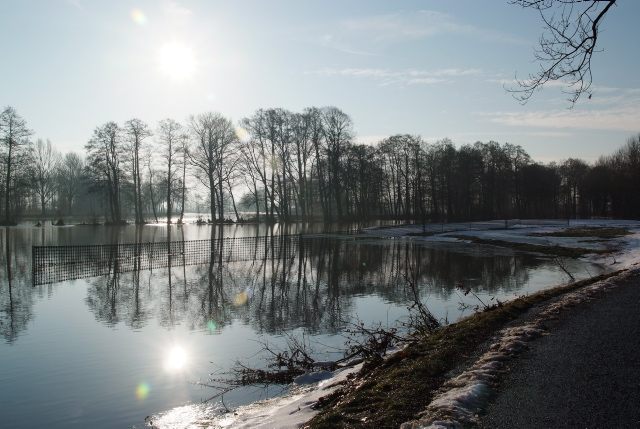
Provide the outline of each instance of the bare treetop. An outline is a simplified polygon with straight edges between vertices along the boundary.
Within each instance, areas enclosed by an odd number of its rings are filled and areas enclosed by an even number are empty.
[[[568,87],[562,91],[567,94],[572,107],[583,93],[588,93],[590,98],[592,80],[591,61],[593,53],[597,52],[596,45],[600,31],[599,26],[606,14],[618,0],[513,0],[509,3],[537,10],[542,18],[545,30],[539,40],[540,46],[533,52],[540,68],[538,72],[529,74],[528,79],[516,79],[518,85],[514,88],[505,88],[524,105],[534,93],[550,81],[560,81]]]

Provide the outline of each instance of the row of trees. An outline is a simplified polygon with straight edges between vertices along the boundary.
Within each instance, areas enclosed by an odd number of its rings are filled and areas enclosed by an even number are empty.
[[[111,222],[120,224],[131,218],[138,224],[163,214],[169,222],[176,215],[181,222],[186,207],[202,191],[213,219],[223,220],[231,210],[241,219],[240,210],[251,211],[258,220],[322,219],[327,220],[358,219],[376,217],[433,221],[473,220],[514,217],[612,217],[639,218],[640,207],[640,133],[612,155],[602,157],[593,164],[572,158],[557,163],[543,164],[534,162],[524,149],[517,145],[479,142],[457,148],[448,138],[429,144],[417,135],[394,135],[372,145],[356,144],[351,117],[336,107],[310,108],[298,113],[282,109],[259,109],[251,116],[240,120],[237,126],[217,112],[188,117],[184,125],[172,119],[161,120],[154,130],[141,119],[132,119],[121,125],[110,122],[96,128],[85,147],[86,158],[72,152],[61,156],[49,141],[31,142],[32,132],[12,107],[6,107],[0,116],[0,207],[5,225],[14,221],[15,216],[37,206],[42,215],[54,208],[64,213],[103,215]]]

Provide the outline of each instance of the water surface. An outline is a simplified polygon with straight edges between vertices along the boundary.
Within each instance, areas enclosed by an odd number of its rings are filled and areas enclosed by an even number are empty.
[[[144,426],[144,418],[186,404],[198,404],[217,395],[215,390],[197,383],[228,370],[236,359],[251,365],[262,365],[261,342],[283,346],[287,335],[304,335],[318,359],[339,357],[339,349],[344,347],[344,327],[355,320],[389,326],[404,317],[412,298],[406,282],[414,281],[419,287],[423,301],[439,320],[452,322],[463,314],[458,303],[478,304],[476,298],[461,296],[455,286],[461,282],[473,288],[483,301],[511,298],[568,281],[565,275],[555,264],[543,256],[472,244],[423,242],[418,239],[383,239],[335,232],[357,230],[357,225],[330,225],[331,233],[315,234],[328,228],[320,224],[295,224],[285,228],[250,225],[230,225],[220,228],[193,225],[128,227],[80,226],[34,228],[27,226],[0,229],[0,333],[0,411],[3,427],[104,428]],[[226,238],[224,247],[234,246],[232,238],[278,235],[291,235],[295,238],[262,248],[257,258],[247,257],[220,260],[211,257],[204,263],[131,269],[129,264],[111,262],[104,275],[33,285],[32,245],[74,245],[179,241]],[[278,387],[265,390],[252,388],[235,391],[209,401],[215,408],[223,402],[229,408],[283,392]],[[570,260],[566,265],[577,279],[602,272],[602,267]]]

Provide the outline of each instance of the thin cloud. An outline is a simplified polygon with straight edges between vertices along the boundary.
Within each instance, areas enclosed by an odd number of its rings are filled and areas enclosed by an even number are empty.
[[[368,79],[377,81],[381,86],[394,85],[431,84],[446,82],[456,77],[476,75],[483,73],[481,69],[442,69],[431,71],[414,69],[397,71],[387,69],[367,68],[346,68],[342,69],[328,68],[324,68],[314,73],[326,76],[343,76]]]
[[[79,10],[84,12],[85,10],[83,6],[80,1],[81,0],[65,0],[65,3]]]
[[[364,17],[342,21],[339,27],[343,35],[359,36],[364,35],[377,42],[393,42],[403,40],[423,39],[438,34],[449,32],[470,31],[454,23],[453,18],[449,15],[434,11],[423,10],[416,13],[403,11],[392,14]]]
[[[161,7],[163,11],[166,16],[171,17],[175,19],[185,19],[193,15],[193,11],[184,6],[180,3],[176,1],[168,0],[163,3]]]
[[[493,42],[498,41],[502,42],[522,44],[523,40],[515,39],[511,36],[493,30],[460,23],[452,15],[430,10],[400,11],[390,14],[369,16],[343,20],[324,28],[321,35],[313,38],[315,42],[327,48],[334,49],[344,52],[365,55],[375,55],[377,50],[392,44],[425,39],[444,34],[452,35],[457,34],[482,39]]]
[[[573,110],[557,110],[526,112],[498,112],[486,113],[482,115],[490,117],[489,121],[518,127],[525,126],[564,129],[568,128],[581,129],[606,130],[637,131],[640,127],[638,120],[640,116],[640,107],[628,106],[605,110],[593,110],[580,112]]]
[[[525,126],[530,127],[539,127],[559,129],[579,129],[602,130],[637,131],[640,127],[638,120],[640,116],[640,88],[633,88],[627,89],[592,86],[594,93],[593,98],[584,97],[578,109],[554,109],[525,112],[520,111],[476,112],[476,114],[489,117],[491,122],[499,123],[519,127]]]

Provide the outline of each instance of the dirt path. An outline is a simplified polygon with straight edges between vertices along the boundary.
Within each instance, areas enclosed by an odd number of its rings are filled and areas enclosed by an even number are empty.
[[[478,427],[483,429],[520,428],[640,428],[640,273],[636,273],[614,287],[587,301],[561,311],[556,318],[545,322],[548,334],[532,342],[529,350],[510,363],[508,372],[499,385],[497,394],[481,417]]]

